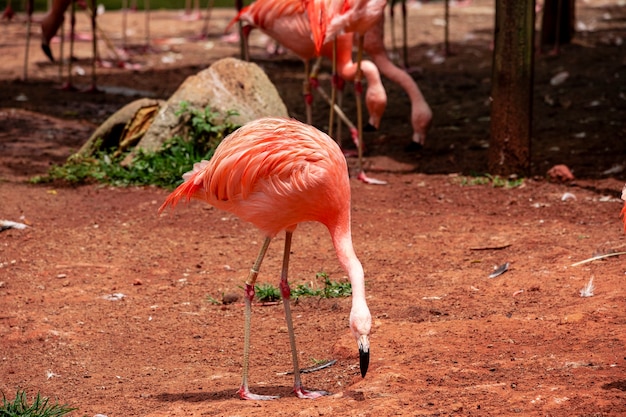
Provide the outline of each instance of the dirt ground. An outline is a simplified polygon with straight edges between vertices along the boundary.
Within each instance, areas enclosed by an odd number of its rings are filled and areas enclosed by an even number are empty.
[[[65,160],[108,115],[138,96],[168,97],[184,79],[222,56],[236,56],[237,46],[220,39],[232,10],[213,11],[208,38],[196,39],[204,23],[182,21],[179,12],[157,11],[150,14],[151,47],[145,50],[143,13],[129,14],[128,69],[97,67],[98,94],[59,90],[58,68],[47,62],[39,49],[38,27],[34,26],[27,81],[22,80],[26,27],[21,16],[0,30],[0,219],[26,222],[30,228],[0,232],[0,390],[11,399],[19,387],[79,408],[71,415],[142,416],[355,416],[430,415],[626,416],[626,265],[623,255],[575,266],[571,265],[598,254],[626,251],[626,237],[619,220],[620,192],[626,178],[626,55],[624,51],[626,8],[619,2],[591,0],[578,2],[578,37],[558,55],[539,54],[536,61],[532,176],[521,187],[509,189],[464,184],[465,175],[486,172],[493,2],[476,0],[470,7],[452,8],[452,56],[440,60],[443,8],[439,2],[409,8],[410,58],[414,76],[434,111],[433,126],[423,151],[410,150],[409,102],[398,87],[386,82],[390,101],[380,131],[366,135],[368,170],[389,185],[372,187],[353,180],[353,232],[357,252],[365,268],[368,303],[373,316],[371,367],[365,379],[359,376],[356,346],[348,332],[349,299],[302,298],[293,307],[301,366],[336,358],[336,365],[304,376],[304,385],[334,393],[318,400],[298,400],[291,395],[290,353],[282,305],[254,306],[250,384],[256,392],[282,395],[274,402],[244,402],[237,398],[242,362],[243,304],[216,305],[209,301],[239,292],[262,239],[257,230],[233,217],[196,202],[158,217],[156,211],[168,191],[149,187],[123,189],[98,186],[31,185],[26,180]],[[316,282],[316,273],[325,272],[334,280],[344,279],[326,231],[318,224],[302,224],[294,236],[291,283]],[[268,57],[258,34],[252,55],[274,81],[294,117],[303,118],[301,63],[291,55]],[[90,86],[89,42],[77,42],[74,82],[82,88]],[[278,283],[282,238],[276,239],[261,270],[260,282]],[[121,46],[121,12],[106,12],[99,21],[112,44]],[[554,164],[568,164],[577,179],[567,185],[548,182],[544,174]],[[103,41],[98,45],[103,62],[116,57]],[[87,18],[81,13],[77,24],[82,40],[88,31]],[[593,278],[594,296],[581,298],[579,291]],[[508,273],[489,279],[494,267],[509,262]],[[570,77],[555,87],[549,81],[566,70]],[[316,125],[324,127],[323,107],[318,103]],[[345,100],[349,114],[355,112],[349,93]]]

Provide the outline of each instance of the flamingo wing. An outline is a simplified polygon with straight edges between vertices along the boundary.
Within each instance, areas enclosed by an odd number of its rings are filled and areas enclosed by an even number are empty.
[[[186,180],[169,196],[161,207],[161,211],[169,205],[175,206],[181,199],[200,199],[220,209],[230,212],[255,225],[270,236],[304,221],[324,221],[324,203],[335,197],[332,190],[342,188],[333,183],[337,170],[341,171],[348,182],[348,174],[346,162],[337,144],[319,130],[300,122],[285,124],[282,118],[267,118],[255,121],[239,129],[224,140],[217,149],[211,160],[196,164],[193,171],[185,174]]]

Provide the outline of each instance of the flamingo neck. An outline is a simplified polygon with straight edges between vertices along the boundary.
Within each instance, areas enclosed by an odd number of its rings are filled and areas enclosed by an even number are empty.
[[[350,227],[348,223],[348,226],[337,226],[334,231],[331,231],[333,242],[338,259],[342,267],[346,272],[351,282],[353,305],[357,302],[365,302],[364,270],[361,263],[357,257],[353,247]]]

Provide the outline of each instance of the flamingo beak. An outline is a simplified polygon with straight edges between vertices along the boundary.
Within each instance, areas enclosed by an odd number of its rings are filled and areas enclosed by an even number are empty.
[[[364,132],[375,132],[378,130],[377,127],[372,124],[368,122],[363,128]]]
[[[369,340],[366,335],[362,335],[358,340],[359,352],[359,361],[360,369],[362,377],[365,377],[369,366],[370,355],[369,346]]]

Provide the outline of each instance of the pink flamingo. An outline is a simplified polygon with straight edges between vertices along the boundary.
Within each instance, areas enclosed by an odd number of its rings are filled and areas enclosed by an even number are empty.
[[[326,36],[327,12],[324,4],[318,1],[286,0],[258,0],[242,10],[229,26],[238,21],[243,21],[262,30],[285,47],[291,50],[305,62],[305,100],[307,104],[307,122],[311,122],[310,104],[311,100],[311,85],[317,86],[316,80],[309,77],[309,61],[316,56],[336,57],[336,67],[339,77],[349,81],[354,81],[357,92],[357,112],[359,130],[352,128],[352,135],[359,151],[359,178],[365,182],[379,183],[379,181],[368,178],[364,173],[362,167],[362,131],[360,97],[361,86],[360,81],[362,72],[368,82],[368,87],[365,100],[369,115],[369,124],[376,129],[380,126],[380,121],[387,102],[387,97],[377,68],[371,61],[353,62],[352,57],[353,34],[348,32],[340,34],[333,34],[334,44],[324,41],[332,38]],[[335,107],[331,100],[331,110]]]
[[[359,142],[362,143],[363,133],[361,91],[362,91],[361,82],[363,74],[362,69],[364,43],[364,35],[382,16],[387,0],[309,0],[317,5],[320,11],[311,22],[312,27],[319,24],[319,28],[311,31],[316,46],[331,40],[335,40],[343,33],[358,33],[358,41],[356,65],[356,74],[354,80],[356,93],[357,121]],[[385,182],[367,177],[362,167],[362,158],[363,146],[358,146],[359,172],[358,177],[361,181],[372,184],[385,184]],[[318,39],[320,32],[323,39]]]
[[[411,115],[410,119],[413,130],[413,134],[412,138],[413,142],[421,146],[424,145],[427,132],[430,126],[432,118],[432,112],[418,86],[410,75],[405,71],[397,67],[389,58],[384,43],[384,20],[382,17],[364,36],[364,50],[371,58],[382,74],[403,88],[409,97],[411,104]]]
[[[332,58],[333,53],[331,43],[314,43],[311,33],[312,29],[305,5],[302,0],[257,0],[242,10],[229,26],[240,20],[260,29],[282,45],[292,51],[305,62],[307,69],[305,80],[308,84],[309,77],[308,62],[317,56]],[[369,122],[374,128],[378,128],[386,106],[387,98],[378,70],[372,62],[366,61],[362,64],[364,76],[368,82],[368,89],[366,95],[366,105],[370,115]],[[338,75],[345,80],[351,81],[355,79],[357,67],[353,61],[351,54],[353,43],[352,33],[338,36],[337,59],[337,67]],[[308,123],[311,115],[307,115]],[[306,95],[311,93],[307,90]]]
[[[198,163],[191,172],[184,175],[185,182],[169,195],[158,211],[164,210],[168,205],[175,206],[179,200],[194,198],[205,201],[215,207],[232,213],[260,229],[266,237],[245,283],[245,314],[243,370],[242,383],[238,393],[242,399],[267,400],[278,397],[251,394],[248,384],[251,303],[255,293],[254,288],[261,263],[272,238],[284,230],[286,235],[280,286],[287,324],[294,368],[294,391],[299,398],[316,398],[328,393],[321,391],[309,391],[302,387],[289,301],[290,293],[287,275],[292,234],[299,222],[316,221],[325,225],[329,231],[340,263],[348,275],[352,286],[352,306],[348,325],[359,347],[361,375],[365,376],[369,363],[369,334],[371,326],[371,317],[365,298],[363,268],[353,249],[350,220],[350,187],[346,161],[339,147],[330,137],[311,126],[292,119],[262,118],[246,124],[221,142],[211,160]]]
[[[70,29],[70,55],[68,67],[68,81],[61,89],[74,90],[75,88],[72,84],[71,68],[73,56],[74,33],[76,20],[75,13],[75,4],[81,0],[53,0],[50,10],[43,18],[41,22],[42,41],[41,46],[42,50],[51,62],[55,62],[50,46],[50,42],[64,22],[64,14],[68,6],[72,3]],[[98,92],[96,84],[97,39],[97,25],[96,21],[97,15],[96,4],[96,0],[91,0],[88,6],[85,0],[84,4],[87,9],[90,16],[92,36],[91,40],[92,46],[91,79],[91,86],[84,91],[89,92]]]
[[[50,9],[41,21],[42,42],[41,47],[43,51],[50,61],[54,62],[54,58],[50,46],[51,41],[63,23],[64,19],[64,14],[67,8],[73,0],[53,0]]]

